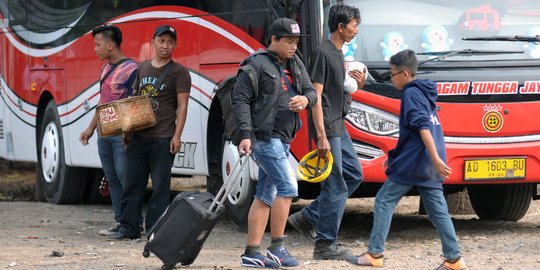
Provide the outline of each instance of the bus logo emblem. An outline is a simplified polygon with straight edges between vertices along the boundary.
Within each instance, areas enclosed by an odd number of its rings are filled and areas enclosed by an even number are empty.
[[[499,111],[501,111],[503,107],[499,104],[495,105],[487,105],[483,106],[485,114],[483,118],[483,126],[486,131],[493,133],[498,131],[502,128],[503,124],[503,118]]]

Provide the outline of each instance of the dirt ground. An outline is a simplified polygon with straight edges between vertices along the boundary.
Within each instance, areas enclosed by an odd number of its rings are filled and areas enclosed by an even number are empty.
[[[0,223],[0,269],[160,269],[161,263],[155,256],[144,258],[141,254],[145,240],[107,241],[96,232],[111,225],[112,213],[110,205],[56,205],[27,201],[31,194],[23,190],[21,199],[16,195],[22,193],[9,191],[16,187],[7,180],[20,178],[30,184],[32,168],[0,167]],[[481,221],[474,215],[455,216],[454,222],[465,259],[472,269],[540,269],[540,201],[534,201],[525,217],[518,222]],[[433,269],[440,264],[441,246],[435,231],[425,216],[418,216],[418,198],[411,197],[403,200],[398,207],[387,243],[387,249],[384,269]],[[205,244],[197,260],[187,269],[240,269],[239,258],[244,248],[245,234],[225,218],[218,223]],[[372,223],[373,199],[351,199],[348,203],[340,234],[340,243],[358,253],[365,252]],[[301,260],[301,265],[295,269],[354,269],[359,268],[342,261],[316,261],[312,259],[312,244],[288,227],[286,243],[291,253]],[[297,211],[310,201],[301,200],[293,205],[292,212]],[[267,234],[262,246],[263,250],[269,245]]]

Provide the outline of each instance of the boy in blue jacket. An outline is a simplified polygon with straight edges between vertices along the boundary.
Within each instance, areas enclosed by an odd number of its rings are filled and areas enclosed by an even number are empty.
[[[388,153],[388,157],[386,173],[388,179],[377,193],[374,212],[374,221],[369,243],[368,252],[357,256],[346,256],[346,260],[357,265],[382,267],[384,262],[383,254],[385,242],[390,228],[393,212],[400,199],[416,185],[429,219],[438,231],[442,244],[443,255],[446,260],[436,269],[441,270],[467,269],[466,262],[462,259],[454,227],[449,214],[442,187],[443,179],[448,179],[452,169],[446,165],[446,156],[444,140],[441,124],[438,119],[436,107],[437,91],[435,82],[427,80],[417,80],[415,76],[418,66],[418,62],[413,50],[403,50],[390,58],[390,68],[392,83],[398,89],[402,90],[399,123],[399,138],[396,147]]]

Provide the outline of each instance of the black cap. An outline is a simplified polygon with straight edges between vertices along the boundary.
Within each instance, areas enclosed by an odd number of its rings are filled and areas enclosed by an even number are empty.
[[[176,31],[172,26],[168,25],[161,25],[157,27],[154,33],[153,37],[159,36],[165,33],[169,33],[173,36],[174,40],[177,40]]]
[[[297,22],[289,18],[279,18],[272,23],[268,31],[268,37],[271,38],[274,34],[276,37],[293,36],[309,36],[301,33],[299,25]]]

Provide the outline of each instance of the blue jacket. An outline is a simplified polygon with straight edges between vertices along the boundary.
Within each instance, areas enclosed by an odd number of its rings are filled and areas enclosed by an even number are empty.
[[[443,178],[435,171],[434,166],[418,131],[427,129],[431,132],[439,157],[446,163],[446,154],[443,134],[441,125],[437,116],[436,103],[437,96],[436,83],[428,80],[413,80],[405,86],[402,92],[401,99],[399,123],[399,138],[396,147],[388,152],[388,167],[386,171],[389,180],[404,184],[436,188],[442,188]]]

